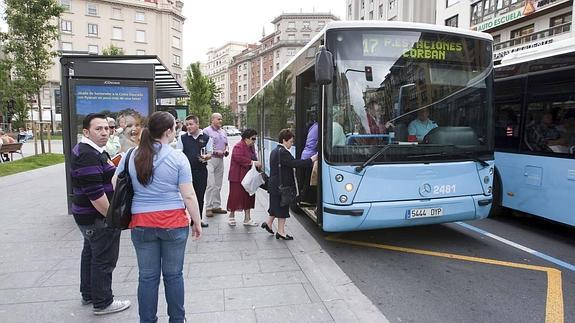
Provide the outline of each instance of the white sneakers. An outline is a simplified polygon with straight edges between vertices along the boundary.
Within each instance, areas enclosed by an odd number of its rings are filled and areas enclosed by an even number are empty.
[[[114,300],[110,305],[105,308],[99,309],[94,308],[92,312],[96,315],[101,315],[115,313],[123,311],[129,308],[131,304],[132,303],[128,300]]]

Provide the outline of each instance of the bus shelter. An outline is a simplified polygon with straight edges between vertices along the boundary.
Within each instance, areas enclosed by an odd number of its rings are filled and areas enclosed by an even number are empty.
[[[156,99],[189,97],[187,91],[174,77],[157,56],[121,56],[67,55],[60,58],[61,68],[61,87],[63,147],[65,156],[68,209],[70,213],[72,197],[71,178],[69,173],[71,152],[73,147],[81,140],[82,132],[82,121],[87,114],[94,113],[102,113],[115,119],[135,118],[141,122],[157,109]]]

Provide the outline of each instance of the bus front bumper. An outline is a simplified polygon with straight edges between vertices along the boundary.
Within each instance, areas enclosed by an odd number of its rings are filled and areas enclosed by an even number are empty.
[[[357,203],[346,206],[324,204],[323,211],[323,230],[329,232],[355,231],[397,227],[423,225],[480,219],[487,217],[491,207],[491,196],[477,195],[475,196],[453,197],[436,199],[367,203]],[[413,210],[421,210],[423,209],[441,209],[441,215],[415,218],[409,218],[408,214]]]

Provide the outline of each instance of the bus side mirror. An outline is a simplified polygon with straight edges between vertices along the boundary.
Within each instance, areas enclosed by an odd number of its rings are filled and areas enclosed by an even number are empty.
[[[332,53],[327,50],[323,45],[318,52],[315,57],[315,78],[317,83],[321,85],[326,85],[331,83],[333,78],[334,71],[333,64],[333,57]]]

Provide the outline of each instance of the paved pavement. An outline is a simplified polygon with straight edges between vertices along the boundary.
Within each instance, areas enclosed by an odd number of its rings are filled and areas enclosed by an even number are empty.
[[[41,146],[40,141],[36,141],[36,148],[35,145],[34,140],[30,140],[22,144],[24,145],[22,147],[23,156],[28,157],[35,155],[37,149],[38,154],[42,153],[41,152]],[[50,140],[52,141],[45,140],[45,151],[48,152],[50,147],[52,153],[56,153],[63,154],[63,140]],[[13,153],[13,160],[18,160],[22,158],[20,154]]]
[[[184,271],[186,290],[186,309],[189,322],[388,322],[384,315],[360,291],[307,231],[294,218],[287,221],[287,231],[295,237],[295,241],[279,241],[259,227],[228,226],[225,214],[206,219],[211,227],[205,229],[202,241],[188,241]],[[79,268],[82,243],[81,235],[66,209],[64,165],[60,164],[19,174],[0,178],[0,256],[0,322],[76,322],[137,321],[138,315],[136,294],[138,273],[135,255],[128,231],[123,232],[118,266],[114,272],[113,290],[118,299],[131,299],[133,306],[125,312],[99,317],[93,315],[90,307],[80,305],[79,280]],[[267,194],[261,190],[257,195],[256,208],[253,213],[256,221],[261,222],[267,215]],[[160,296],[158,313],[161,322],[167,322],[165,300]],[[223,197],[227,196],[227,181],[224,181]],[[239,222],[244,216],[237,214]]]

